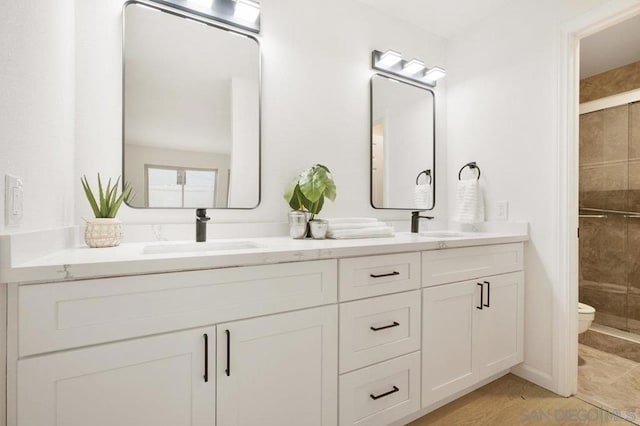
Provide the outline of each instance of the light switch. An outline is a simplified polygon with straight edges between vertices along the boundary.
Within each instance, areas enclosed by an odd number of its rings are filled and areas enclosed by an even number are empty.
[[[508,220],[508,201],[501,201],[497,202],[497,210],[496,219],[501,221],[505,221]]]
[[[20,225],[23,215],[23,184],[21,178],[9,175],[5,175],[5,225],[9,227],[15,227]]]

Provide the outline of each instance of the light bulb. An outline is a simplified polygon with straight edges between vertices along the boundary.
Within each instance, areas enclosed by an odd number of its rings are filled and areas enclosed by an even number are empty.
[[[392,50],[388,50],[383,53],[377,61],[377,65],[383,67],[388,68],[393,66],[402,60],[402,56],[401,53]]]
[[[425,72],[424,78],[430,81],[435,81],[445,76],[446,72],[443,68],[435,66],[437,67],[430,68],[426,73]]]
[[[260,7],[259,3],[249,0],[237,0],[234,12],[234,17],[238,19],[243,21],[252,23],[256,21],[260,14]]]
[[[403,72],[409,74],[415,74],[424,70],[424,63],[421,61],[416,59],[412,59],[405,64],[403,68]]]

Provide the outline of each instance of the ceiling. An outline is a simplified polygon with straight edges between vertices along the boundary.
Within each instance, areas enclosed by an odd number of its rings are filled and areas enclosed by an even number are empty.
[[[403,21],[410,23],[431,33],[446,38],[455,36],[471,26],[493,15],[500,9],[512,2],[512,0],[457,0],[453,1],[431,0],[356,0],[362,3]]]
[[[622,66],[635,62],[640,61],[640,16],[636,16],[581,40],[580,49],[580,79],[585,78]]]

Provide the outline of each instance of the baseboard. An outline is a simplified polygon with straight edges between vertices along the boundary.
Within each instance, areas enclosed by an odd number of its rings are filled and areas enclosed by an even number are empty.
[[[535,384],[548,390],[552,392],[557,393],[552,375],[549,374],[533,367],[525,364],[521,364],[511,369],[511,372],[515,375]]]

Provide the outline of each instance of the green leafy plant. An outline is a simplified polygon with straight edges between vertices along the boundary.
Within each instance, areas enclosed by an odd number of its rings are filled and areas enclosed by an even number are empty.
[[[284,194],[284,198],[293,210],[308,211],[311,215],[311,219],[320,212],[324,204],[325,197],[334,202],[336,195],[336,186],[330,171],[326,166],[319,164],[315,164],[310,168],[305,170],[292,180],[288,186]]]
[[[80,179],[86,196],[96,218],[115,218],[116,214],[124,200],[128,200],[131,196],[132,189],[129,183],[125,182],[123,190],[118,196],[118,187],[120,176],[112,187],[110,178],[105,189],[101,181],[100,174],[98,174],[98,199],[96,199],[85,175]]]

